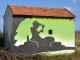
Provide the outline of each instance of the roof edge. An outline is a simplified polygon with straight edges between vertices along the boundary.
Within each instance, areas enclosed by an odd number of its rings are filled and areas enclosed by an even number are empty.
[[[64,18],[75,19],[72,17],[62,17],[50,16],[42,16],[30,15],[13,15],[13,17],[42,17],[46,18],[44,17],[50,18],[48,17],[53,18]]]
[[[12,12],[13,14],[13,10],[11,8],[11,4],[8,4],[7,8],[8,6]],[[13,6],[13,5],[12,4],[12,6]]]
[[[65,8],[64,9],[74,16],[74,19],[76,17],[73,13]]]

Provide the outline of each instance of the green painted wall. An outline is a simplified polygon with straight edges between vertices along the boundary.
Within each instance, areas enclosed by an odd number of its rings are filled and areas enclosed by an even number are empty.
[[[18,34],[15,35],[14,39],[18,41],[14,44],[17,46],[22,45],[20,44],[24,44],[25,41],[26,43],[26,38],[28,34],[30,39],[32,37],[30,29],[32,27],[32,23],[35,21],[37,21],[42,24],[45,25],[44,30],[45,31],[39,34],[42,38],[43,38],[47,36],[53,36],[54,37],[56,42],[58,41],[59,43],[59,41],[63,43],[62,44],[68,47],[74,47],[75,45],[75,31],[74,24],[74,20],[66,19],[52,18],[40,18],[36,17],[38,18],[35,17],[31,18],[25,18],[19,25],[16,31]],[[53,30],[53,34],[52,35],[48,34],[48,30],[50,29]],[[38,31],[40,31],[42,27],[41,25],[38,29]]]

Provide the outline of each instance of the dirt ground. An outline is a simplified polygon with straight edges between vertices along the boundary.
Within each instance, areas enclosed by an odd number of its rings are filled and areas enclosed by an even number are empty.
[[[0,48],[0,60],[80,60],[80,32],[76,32],[75,34],[76,44],[75,42],[76,46],[75,49],[75,53],[71,54],[67,55],[69,54],[62,55],[50,56],[49,56],[37,54],[38,55],[22,55],[14,54],[10,52],[6,51],[6,49],[4,48]],[[1,37],[0,40],[2,39]]]

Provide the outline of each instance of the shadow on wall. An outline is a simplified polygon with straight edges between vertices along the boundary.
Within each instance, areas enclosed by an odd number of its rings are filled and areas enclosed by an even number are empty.
[[[17,53],[25,54],[25,53],[29,54],[27,53],[38,53],[42,52],[53,51],[66,50],[72,50],[75,48],[73,47],[66,47],[64,44],[63,46],[61,42],[55,42],[55,38],[50,36],[46,36],[45,38],[40,37],[39,34],[44,31],[44,27],[46,27],[44,25],[36,21],[33,22],[33,27],[29,28],[31,29],[32,36],[30,40],[29,41],[29,37],[27,34],[27,38],[25,43],[23,44],[25,45],[16,46],[12,47],[14,48],[14,52]],[[42,29],[39,31],[37,31],[37,30],[39,26],[42,26]],[[49,30],[48,34],[52,34],[52,30]],[[16,40],[14,40],[14,45],[16,42]]]

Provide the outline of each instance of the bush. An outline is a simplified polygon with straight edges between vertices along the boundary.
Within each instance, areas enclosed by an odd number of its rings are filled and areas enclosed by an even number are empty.
[[[0,48],[3,47],[4,47],[4,42],[3,38],[3,34],[0,30]]]

